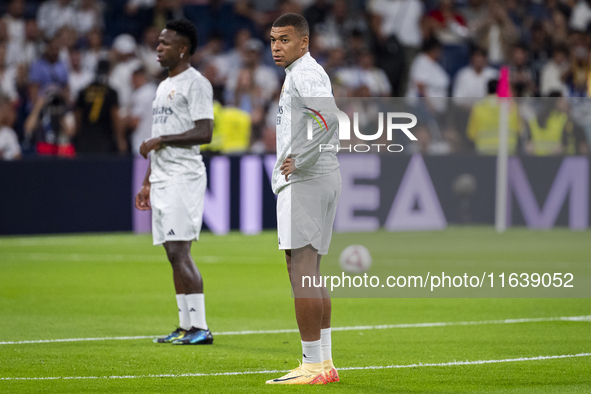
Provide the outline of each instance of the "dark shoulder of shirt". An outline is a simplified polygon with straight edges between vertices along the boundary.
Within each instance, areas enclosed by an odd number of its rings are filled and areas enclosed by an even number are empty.
[[[109,86],[95,81],[80,91],[76,103],[76,108],[83,109],[93,105],[98,100],[102,101],[102,107],[107,108],[111,108],[119,105],[117,92]]]

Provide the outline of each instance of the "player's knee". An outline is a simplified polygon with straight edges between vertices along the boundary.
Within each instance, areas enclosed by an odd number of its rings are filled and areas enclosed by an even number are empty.
[[[178,265],[183,264],[187,257],[185,252],[179,248],[168,248],[167,250],[166,248],[167,257],[169,261],[172,265]]]

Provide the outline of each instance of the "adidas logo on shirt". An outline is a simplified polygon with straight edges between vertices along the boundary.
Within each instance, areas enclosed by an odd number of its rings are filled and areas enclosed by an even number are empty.
[[[167,234],[168,236],[175,235],[174,231],[171,229]]]

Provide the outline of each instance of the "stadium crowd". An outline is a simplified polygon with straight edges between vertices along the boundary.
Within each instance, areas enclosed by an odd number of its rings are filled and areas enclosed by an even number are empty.
[[[28,155],[54,155],[67,157],[96,153],[136,154],[142,141],[151,135],[152,100],[158,83],[167,76],[156,60],[157,39],[167,20],[184,16],[197,26],[200,45],[191,62],[213,85],[215,102],[214,140],[204,149],[225,154],[275,151],[275,117],[284,71],[273,63],[268,38],[272,22],[282,13],[295,12],[304,14],[311,27],[310,51],[331,77],[335,97],[418,97],[432,122],[420,122],[416,131],[418,141],[404,151],[437,154],[460,152],[496,153],[497,137],[490,132],[497,127],[489,115],[498,111],[498,102],[489,100],[496,93],[500,67],[508,66],[513,96],[522,98],[553,97],[551,101],[540,99],[536,105],[524,105],[511,114],[511,152],[521,154],[587,154],[591,132],[591,0],[228,0],[9,0],[0,4],[0,158],[12,159]]]

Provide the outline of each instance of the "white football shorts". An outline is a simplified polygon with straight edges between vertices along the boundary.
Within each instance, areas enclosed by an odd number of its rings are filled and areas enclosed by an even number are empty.
[[[207,179],[205,175],[198,178],[159,187],[152,185],[150,195],[152,214],[153,245],[160,245],[167,241],[187,241],[198,240],[202,224],[203,210]]]
[[[279,192],[277,202],[277,218],[279,250],[297,249],[310,244],[321,255],[327,255],[332,235],[332,230],[342,186],[340,171],[337,170],[318,178],[288,185]]]

